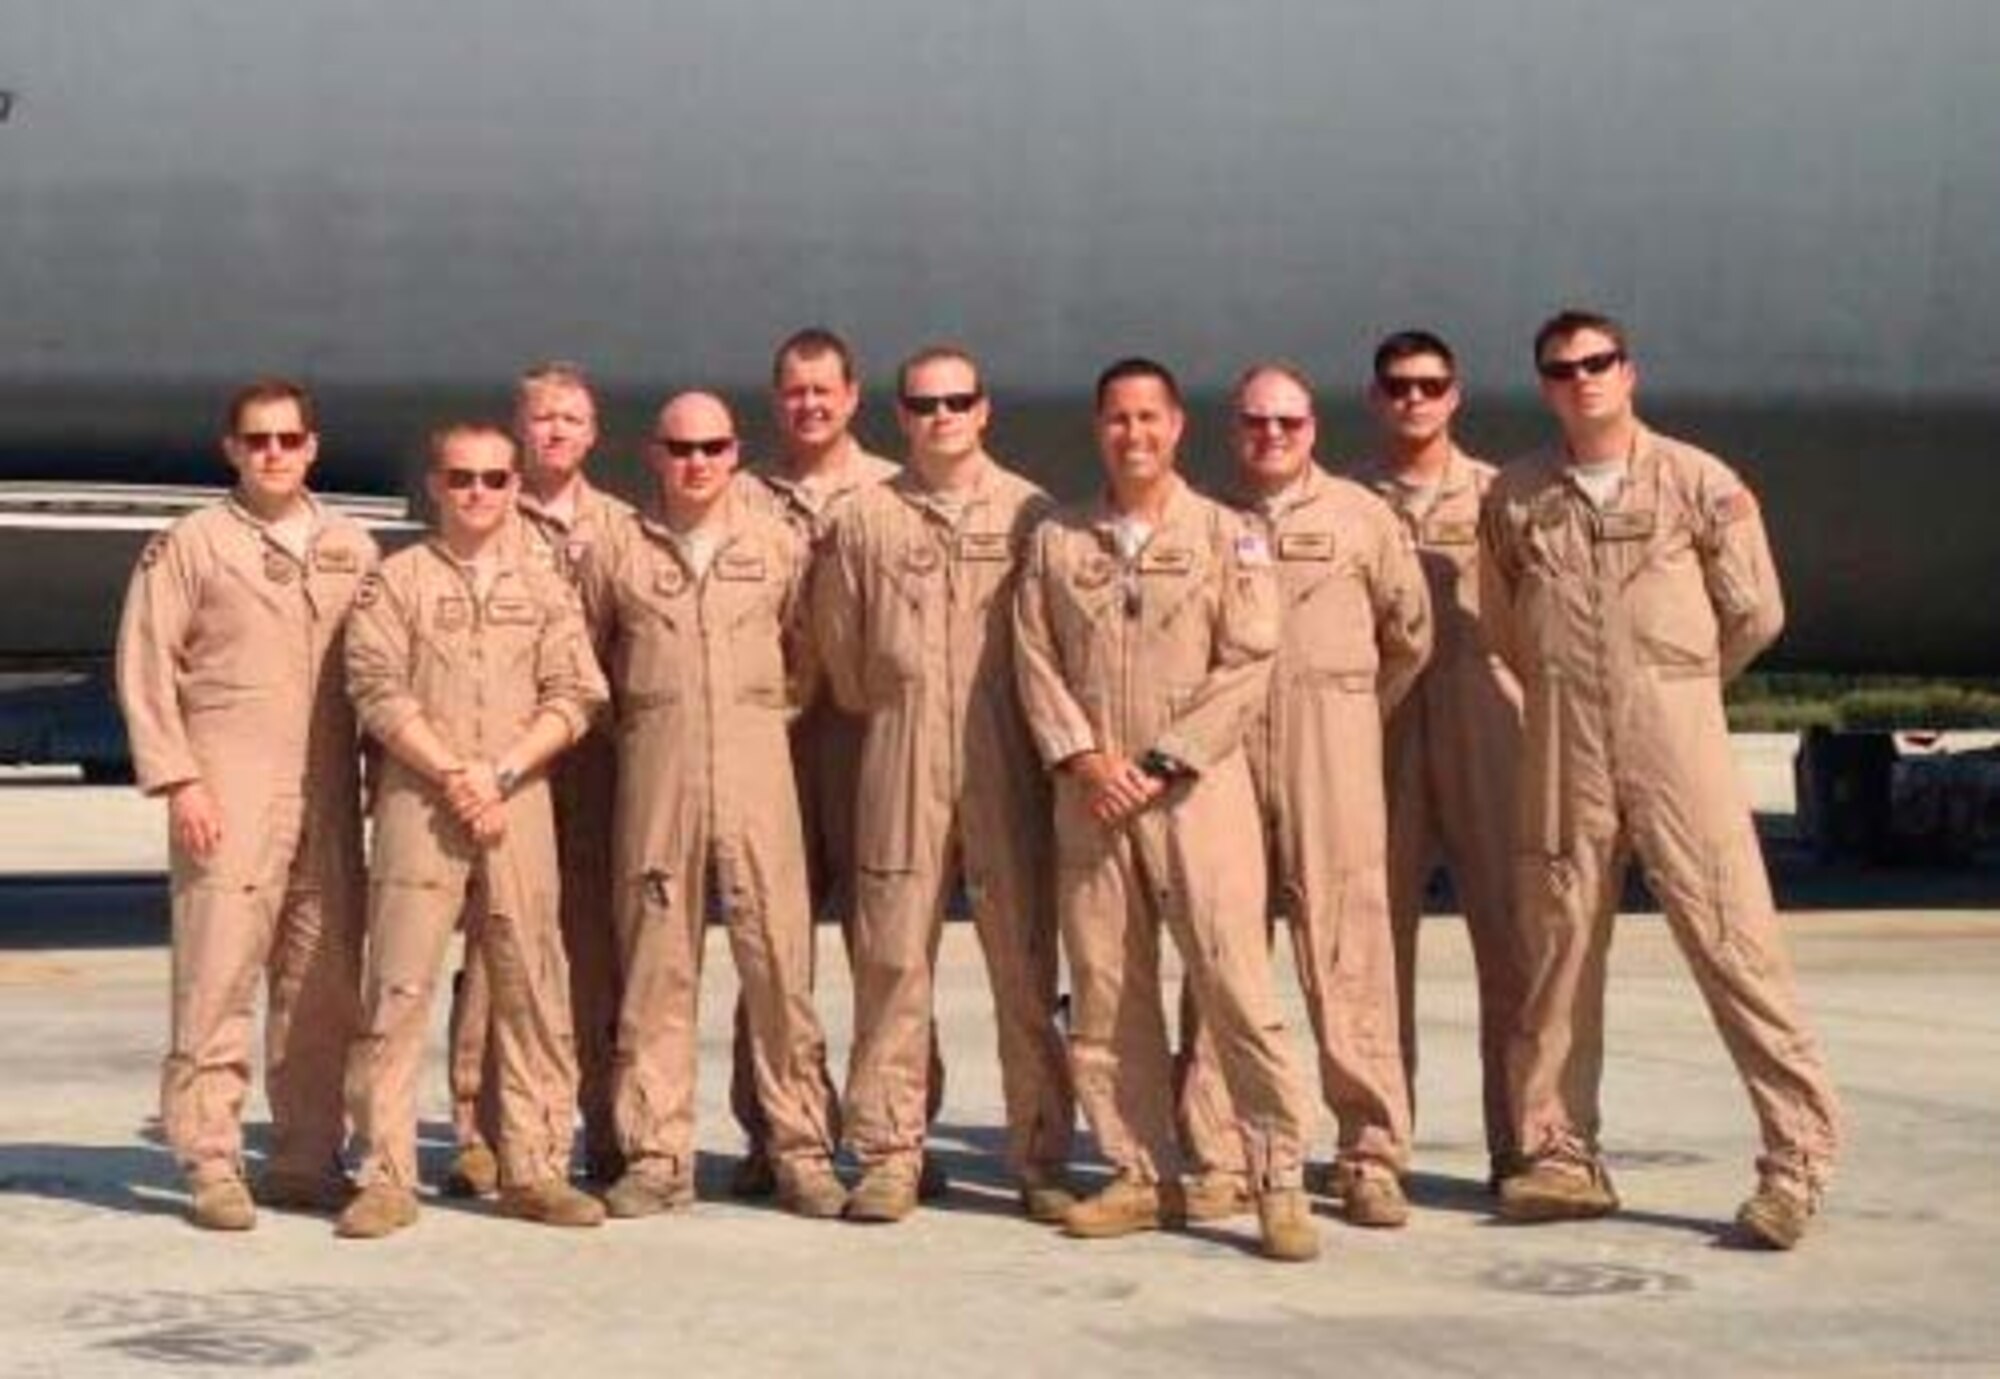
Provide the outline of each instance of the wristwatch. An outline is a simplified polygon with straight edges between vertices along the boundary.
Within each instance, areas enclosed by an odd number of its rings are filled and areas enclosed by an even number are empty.
[[[1142,772],[1166,783],[1195,775],[1193,768],[1178,758],[1153,748],[1144,753],[1138,760],[1137,765]]]
[[[506,798],[513,794],[521,778],[521,772],[510,766],[497,766],[495,770],[495,781],[501,797]]]

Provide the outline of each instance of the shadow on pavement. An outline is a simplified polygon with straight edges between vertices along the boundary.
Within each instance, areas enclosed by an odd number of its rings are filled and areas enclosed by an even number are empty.
[[[163,872],[122,872],[118,873],[18,874],[0,877],[0,947],[12,949],[96,949],[157,946],[166,942],[171,928],[167,878]]]

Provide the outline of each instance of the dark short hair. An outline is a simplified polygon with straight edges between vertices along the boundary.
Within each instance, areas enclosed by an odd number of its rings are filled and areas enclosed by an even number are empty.
[[[1454,375],[1457,370],[1455,355],[1449,345],[1437,334],[1424,329],[1404,329],[1383,337],[1373,353],[1372,374],[1379,380],[1390,366],[1408,359],[1433,355],[1442,360]]]
[[[519,469],[519,445],[511,430],[497,423],[483,420],[452,421],[435,428],[428,437],[428,461],[430,469],[440,468],[444,451],[452,442],[465,439],[486,438],[498,439],[504,443],[508,451],[510,468]]]
[[[1626,330],[1617,320],[1603,313],[1583,308],[1565,308],[1544,321],[1535,334],[1533,342],[1533,359],[1539,365],[1546,345],[1554,341],[1565,340],[1585,330],[1595,331],[1608,337],[1621,352],[1629,352]]]
[[[962,362],[973,372],[975,383],[983,389],[983,379],[978,362],[966,348],[952,343],[935,343],[923,347],[910,354],[899,364],[896,373],[896,390],[899,399],[905,395],[909,376],[917,368],[934,363],[948,361]]]
[[[1181,388],[1173,372],[1164,364],[1145,356],[1127,356],[1109,365],[1098,376],[1094,390],[1095,407],[1101,411],[1107,394],[1113,385],[1128,379],[1153,379],[1161,384],[1177,409],[1183,407]]]
[[[772,357],[771,380],[774,387],[780,382],[785,359],[791,357],[809,361],[831,355],[839,360],[844,382],[852,384],[857,380],[859,372],[855,351],[842,336],[827,327],[813,325],[796,331],[779,344]]]
[[[302,383],[290,378],[272,375],[257,378],[237,389],[229,398],[226,409],[227,432],[232,435],[238,430],[245,412],[253,405],[288,401],[295,404],[305,430],[314,434],[318,431],[316,403],[311,393]]]

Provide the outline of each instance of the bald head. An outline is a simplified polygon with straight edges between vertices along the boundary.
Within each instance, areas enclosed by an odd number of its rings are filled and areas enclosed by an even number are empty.
[[[739,457],[734,421],[726,403],[713,392],[689,391],[671,397],[659,411],[649,449],[649,462],[660,482],[662,503],[669,521],[677,523],[700,522],[724,496]]]

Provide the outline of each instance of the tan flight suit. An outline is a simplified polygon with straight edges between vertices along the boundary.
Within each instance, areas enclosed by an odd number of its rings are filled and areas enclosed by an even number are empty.
[[[854,1039],[845,1108],[846,1137],[863,1165],[904,1164],[917,1173],[929,1115],[935,960],[947,904],[962,878],[983,950],[994,1000],[1011,1166],[1058,1174],[1068,1162],[1074,1117],[1063,1044],[1054,1024],[1059,965],[1049,791],[1020,708],[1013,670],[1013,603],[1030,531],[1053,506],[1043,491],[989,460],[971,487],[949,497],[929,493],[911,471],[861,495],[837,517],[813,580],[814,637],[839,704],[866,722],[855,803],[857,902],[851,950],[855,975]]]
[[[1244,519],[1263,534],[1275,558],[1283,610],[1282,639],[1264,706],[1247,742],[1280,913],[1289,917],[1295,960],[1315,1036],[1323,1097],[1337,1119],[1340,1162],[1400,1173],[1407,1165],[1410,1131],[1408,1090],[1398,1042],[1397,988],[1389,907],[1382,719],[1403,700],[1430,652],[1432,634],[1427,591],[1410,539],[1392,512],[1365,488],[1312,465],[1291,488],[1266,503],[1243,500]],[[1199,1017],[1183,1086],[1182,1117],[1192,1158],[1204,1170],[1242,1172],[1241,1143],[1212,1040]]]
[[[1522,681],[1526,707],[1517,882],[1527,959],[1524,1009],[1508,1063],[1520,1148],[1532,1160],[1587,1162],[1597,1154],[1606,958],[1627,860],[1635,852],[1748,1090],[1763,1131],[1763,1180],[1810,1201],[1831,1172],[1838,1144],[1836,1103],[1819,1052],[1804,1024],[1749,809],[1735,773],[1720,689],[1780,631],[1784,610],[1757,503],[1735,474],[1713,456],[1642,430],[1622,492],[1600,512],[1567,473],[1561,452],[1533,455],[1504,469],[1487,499],[1482,525],[1482,628]]]
[[[340,1085],[347,1044],[358,1021],[362,927],[358,764],[354,718],[341,688],[341,635],[358,587],[379,560],[374,542],[356,523],[316,505],[305,558],[296,557],[234,499],[185,517],[148,545],[130,582],[119,633],[116,674],[138,781],[149,795],[198,779],[212,793],[223,820],[220,845],[205,861],[172,842],[172,1021],[161,1083],[162,1126],[177,1161],[194,1186],[241,1175],[241,1108],[250,1082],[251,1030],[259,977],[267,983],[264,1069],[274,1132],[268,1167],[283,1174],[334,1176],[346,1131]]]
[[[854,902],[854,790],[860,766],[862,727],[860,720],[839,707],[830,693],[816,696],[792,722],[790,737],[799,795],[810,892],[817,919],[832,918],[840,928],[843,945],[850,947]],[[789,524],[810,549],[817,550],[833,519],[851,500],[900,473],[901,466],[856,445],[838,481],[824,486],[803,484],[772,467],[755,470],[737,492],[748,506],[771,513]],[[736,1009],[730,1101],[753,1154],[762,1152],[767,1138],[763,1114],[755,1099],[746,1011],[740,997]],[[934,1116],[942,1094],[942,1065],[934,1046],[930,1113]]]
[[[561,871],[561,932],[569,971],[570,997],[587,1160],[598,1167],[615,1160],[616,1140],[610,1092],[618,1012],[618,973],[610,884],[616,749],[609,726],[600,724],[549,767]],[[497,1107],[486,1077],[489,1061],[490,987],[473,944],[452,994],[450,1074],[455,1138],[462,1148],[489,1139]],[[563,516],[544,510],[524,491],[518,499],[523,557],[563,576],[574,587],[580,582],[582,566],[611,527],[631,517],[631,505],[582,481],[573,515]]]
[[[1243,736],[1266,698],[1279,637],[1278,596],[1267,545],[1230,512],[1177,482],[1159,523],[1134,560],[1121,555],[1115,513],[1100,501],[1065,509],[1037,528],[1016,608],[1016,666],[1024,708],[1042,759],[1051,768],[1091,748],[1138,757],[1153,749],[1195,770],[1120,828],[1106,829],[1091,816],[1084,782],[1059,770],[1054,803],[1059,919],[1072,976],[1071,1065],[1077,1097],[1105,1155],[1123,1174],[1148,1183],[1178,1169],[1173,1084],[1159,973],[1159,931],[1164,925],[1179,949],[1236,1108],[1254,1189],[1298,1188],[1310,1112],[1275,993],[1268,954],[1264,858],[1255,844],[1258,813]]]
[[[718,516],[718,546],[704,575],[691,568],[669,530],[646,516],[616,527],[586,568],[584,590],[594,624],[607,630],[618,748],[614,897],[623,984],[614,1091],[619,1141],[629,1170],[669,1184],[691,1183],[694,1164],[697,1014],[704,931],[712,885],[719,896],[749,1019],[757,1099],[769,1118],[773,1161],[826,1159],[833,1152],[835,1103],[810,989],[811,916],[787,723],[813,674],[802,637],[807,551],[788,527],[737,498],[747,479],[738,479]]]
[[[1414,1100],[1418,1050],[1415,999],[1419,923],[1428,882],[1440,858],[1448,865],[1472,949],[1478,990],[1484,1124],[1489,1157],[1497,1170],[1509,1166],[1515,1156],[1506,1080],[1507,1047],[1522,1002],[1521,947],[1513,896],[1514,829],[1521,736],[1521,696],[1518,681],[1486,647],[1478,626],[1478,524],[1481,501],[1496,472],[1492,466],[1454,450],[1434,494],[1425,499],[1396,481],[1384,467],[1369,474],[1371,485],[1399,515],[1416,544],[1429,587],[1435,632],[1433,653],[1412,691],[1389,719],[1386,748],[1390,904],[1395,933],[1403,1057]]]
[[[501,1182],[508,1188],[567,1178],[574,1121],[576,1074],[566,968],[559,928],[559,876],[550,787],[545,771],[526,776],[506,802],[505,835],[485,847],[475,842],[447,805],[442,787],[385,751],[374,794],[365,1021],[347,1068],[350,1110],[366,1151],[358,1181],[414,1189],[417,1082],[431,1001],[452,932],[464,911],[492,987],[491,1036],[499,1112]],[[392,556],[357,601],[347,643],[347,683],[365,731],[383,743],[420,716],[463,761],[491,761],[510,747],[540,712],[560,715],[578,741],[606,699],[574,590],[506,542],[482,597],[471,572],[433,539]]]

